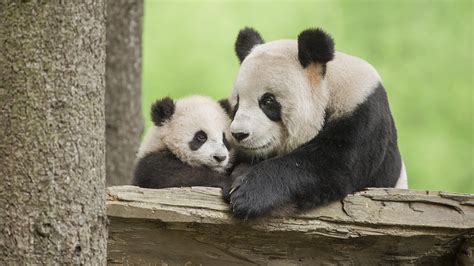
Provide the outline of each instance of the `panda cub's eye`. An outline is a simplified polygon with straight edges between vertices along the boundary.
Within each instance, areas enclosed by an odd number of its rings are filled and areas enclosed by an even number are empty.
[[[188,143],[191,150],[194,151],[198,150],[207,140],[207,134],[203,131],[201,130],[196,132],[192,140]]]
[[[204,142],[207,141],[207,135],[204,131],[200,130],[202,131],[199,131],[195,134],[194,139],[200,142]]]

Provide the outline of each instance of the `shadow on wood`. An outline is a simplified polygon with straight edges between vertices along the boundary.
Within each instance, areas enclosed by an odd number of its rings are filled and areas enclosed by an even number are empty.
[[[227,205],[222,201],[220,189],[199,187],[188,188],[146,189],[130,186],[121,186],[108,188],[107,213],[111,223],[109,228],[108,263],[154,263],[200,265],[231,265],[254,264],[285,265],[312,265],[324,263],[350,265],[395,264],[451,264],[456,260],[462,265],[473,265],[474,205],[474,195],[453,193],[387,189],[371,189],[348,196],[344,199],[293,217],[271,217],[257,220],[243,221],[233,219]]]

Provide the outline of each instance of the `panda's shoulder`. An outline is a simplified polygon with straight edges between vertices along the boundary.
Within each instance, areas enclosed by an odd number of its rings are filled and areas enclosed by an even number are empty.
[[[335,55],[334,59],[327,64],[328,72],[328,78],[331,79],[335,78],[340,79],[354,79],[372,83],[376,84],[381,80],[380,76],[375,67],[365,60],[359,57],[351,55],[337,51]]]
[[[336,52],[334,60],[330,61],[327,66],[327,77],[329,89],[331,96],[328,108],[333,111],[337,117],[353,111],[357,106],[365,101],[379,86],[382,82],[380,76],[374,67],[369,63],[361,58],[340,52]]]
[[[167,134],[164,132],[163,128],[153,125],[147,131],[139,147],[137,155],[137,159],[139,159],[143,157],[147,154],[151,152],[156,152],[163,151],[167,150],[166,145],[164,141],[163,134]]]

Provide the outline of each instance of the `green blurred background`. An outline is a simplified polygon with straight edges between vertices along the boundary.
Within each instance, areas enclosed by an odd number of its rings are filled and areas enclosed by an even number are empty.
[[[266,41],[285,38],[294,39],[304,29],[317,26],[322,27],[334,37],[337,50],[361,57],[373,64],[383,78],[399,134],[399,144],[408,172],[410,188],[474,193],[473,124],[473,2],[437,1],[392,1],[243,2],[216,2],[145,1],[145,10],[143,40],[143,111],[147,127],[150,125],[149,110],[151,103],[157,98],[166,96],[179,97],[192,94],[204,94],[219,99],[229,95],[239,65],[233,49],[236,34],[243,26],[251,26],[258,30]]]

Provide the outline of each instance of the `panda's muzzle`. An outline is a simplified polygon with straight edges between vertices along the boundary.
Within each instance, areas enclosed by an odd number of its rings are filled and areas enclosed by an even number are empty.
[[[271,140],[270,142],[267,143],[263,145],[256,147],[252,147],[240,146],[243,147],[244,149],[251,150],[258,150],[265,149],[271,146],[272,144]]]

